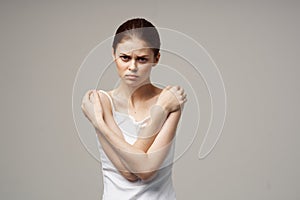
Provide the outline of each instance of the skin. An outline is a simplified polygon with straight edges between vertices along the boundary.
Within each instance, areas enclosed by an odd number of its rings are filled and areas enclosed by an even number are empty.
[[[186,101],[186,96],[182,88],[178,86],[169,86],[163,89],[158,88],[151,84],[150,77],[152,68],[158,63],[160,54],[155,58],[153,52],[144,41],[137,38],[132,38],[121,42],[117,46],[116,53],[112,55],[115,61],[119,77],[121,78],[120,84],[117,88],[109,92],[110,95],[118,96],[119,103],[128,109],[128,113],[138,121],[149,115],[149,110],[155,105],[161,107],[151,116],[154,118],[160,116],[163,123],[162,127],[154,127],[159,130],[146,138],[138,138],[133,145],[126,142],[120,129],[113,118],[111,105],[107,96],[102,93],[95,91],[88,91],[83,99],[82,108],[85,115],[91,122],[95,128],[100,142],[104,150],[112,162],[124,177],[130,181],[135,181],[139,179],[146,181],[153,178],[166,155],[176,131],[177,125],[180,118],[182,106]],[[128,74],[136,76],[129,78]]]

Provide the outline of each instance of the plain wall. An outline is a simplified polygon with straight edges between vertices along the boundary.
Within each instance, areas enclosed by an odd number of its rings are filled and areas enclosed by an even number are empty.
[[[174,165],[174,183],[178,199],[235,200],[263,200],[300,199],[299,185],[300,169],[299,105],[300,99],[299,63],[300,8],[299,1],[155,1],[33,1],[0,1],[0,19],[1,35],[0,40],[1,130],[0,199],[10,200],[57,199],[101,199],[103,187],[101,178],[100,164],[86,151],[77,134],[72,115],[72,91],[76,73],[87,54],[98,44],[114,33],[118,25],[132,17],[144,17],[160,27],[170,28],[186,33],[204,46],[216,63],[223,78],[226,89],[228,105],[226,119],[222,134],[215,148],[207,158],[200,161],[197,157],[202,137],[198,136],[191,147]]]

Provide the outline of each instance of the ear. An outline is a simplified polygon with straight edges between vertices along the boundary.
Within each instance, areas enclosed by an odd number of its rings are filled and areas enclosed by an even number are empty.
[[[114,48],[112,48],[112,57],[115,62],[116,57],[114,52]]]
[[[156,66],[159,61],[160,57],[160,52],[159,52],[156,57],[154,61],[154,64],[152,65],[153,67]]]

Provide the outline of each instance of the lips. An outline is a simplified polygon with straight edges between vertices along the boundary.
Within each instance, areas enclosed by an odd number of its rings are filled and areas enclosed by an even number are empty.
[[[139,76],[133,75],[132,75],[128,74],[130,75],[125,75],[126,77],[131,78],[137,78]]]

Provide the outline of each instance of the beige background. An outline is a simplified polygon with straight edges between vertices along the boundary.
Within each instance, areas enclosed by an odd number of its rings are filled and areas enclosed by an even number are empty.
[[[299,56],[300,48],[299,39],[300,31],[299,27],[300,9],[299,1],[197,1],[106,1],[27,1],[0,1],[0,23],[1,27],[0,48],[1,63],[0,74],[1,96],[1,138],[0,153],[1,157],[0,174],[1,179],[0,199],[10,200],[55,199],[101,199],[102,191],[102,183],[99,163],[89,155],[81,143],[76,131],[72,114],[72,88],[77,70],[88,52],[100,42],[113,34],[117,26],[128,18],[140,16],[148,19],[158,26],[174,29],[184,32],[194,38],[206,48],[218,66],[223,77],[228,99],[228,112],[222,135],[214,151],[204,160],[196,159],[202,137],[197,138],[194,144],[174,166],[174,182],[178,199],[237,200],[268,199],[286,199],[293,200],[300,199],[299,184],[300,173],[299,132]]]

